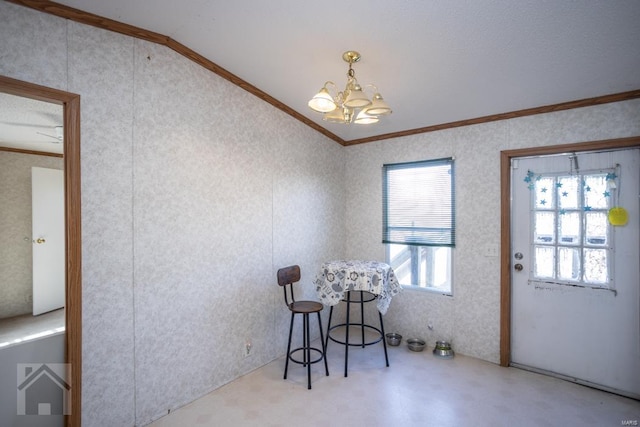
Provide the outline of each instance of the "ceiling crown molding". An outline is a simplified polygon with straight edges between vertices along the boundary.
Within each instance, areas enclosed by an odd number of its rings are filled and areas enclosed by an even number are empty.
[[[54,2],[46,0],[6,0],[6,1],[77,22],[163,45],[171,49],[268,103],[329,138],[342,145],[347,146],[407,136],[453,128],[552,112],[640,98],[640,89],[619,93],[550,105],[497,114],[459,121],[441,124],[346,141],[291,108],[258,88],[242,79],[191,49],[164,35],[126,24]]]

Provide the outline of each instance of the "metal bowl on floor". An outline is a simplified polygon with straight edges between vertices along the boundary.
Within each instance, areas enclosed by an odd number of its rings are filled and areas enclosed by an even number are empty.
[[[411,351],[420,352],[424,350],[426,343],[424,340],[416,338],[411,338],[413,339],[408,339],[407,342],[408,347]]]
[[[454,353],[451,347],[450,343],[449,343],[445,341],[437,341],[434,349],[433,352],[434,355],[441,358],[452,358],[454,357]]]
[[[386,336],[386,341],[387,345],[392,346],[397,346],[401,343],[402,337],[403,336],[397,333],[387,333]]]

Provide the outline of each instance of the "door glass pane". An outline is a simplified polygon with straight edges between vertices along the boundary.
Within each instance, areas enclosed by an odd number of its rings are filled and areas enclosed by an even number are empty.
[[[609,207],[610,191],[607,190],[606,178],[606,174],[600,174],[596,175],[591,175],[585,176],[584,183],[584,195],[585,201],[584,203],[585,209],[606,209]]]
[[[603,246],[607,244],[607,235],[608,231],[607,216],[604,212],[587,212],[585,215],[585,226],[586,240],[585,244],[590,245],[601,245]]]
[[[584,271],[584,279],[586,283],[605,284],[609,281],[607,270],[608,272],[607,263],[607,249],[593,249],[585,248]]]
[[[532,275],[536,279],[556,280],[560,283],[575,282],[591,286],[608,286],[611,279],[607,257],[611,248],[611,228],[607,216],[609,207],[613,205],[611,198],[616,189],[615,173],[611,172],[606,173],[602,169],[595,173],[582,174],[567,171],[557,174],[537,175],[529,171],[525,180],[532,191],[531,201],[533,205],[531,212],[532,235],[534,247]]]
[[[580,250],[576,248],[559,247],[558,252],[558,278],[562,280],[576,281],[580,279]]]
[[[537,179],[535,187],[535,205],[536,209],[555,209],[555,199],[554,195],[555,179],[551,177],[546,177],[544,178],[534,178]]]
[[[559,243],[565,245],[580,245],[580,212],[570,212],[561,214],[558,218],[559,224]]]
[[[538,278],[554,278],[555,264],[555,249],[552,247],[535,246],[535,252],[534,275]]]
[[[579,206],[579,178],[575,176],[558,177],[557,193],[558,195],[558,204],[560,209],[577,209]]]
[[[535,212],[534,237],[534,243],[548,243],[550,244],[555,242],[555,216],[554,212]]]

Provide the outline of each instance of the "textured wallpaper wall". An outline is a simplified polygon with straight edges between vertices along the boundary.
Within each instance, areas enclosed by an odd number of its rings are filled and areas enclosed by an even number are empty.
[[[500,268],[498,256],[489,256],[500,245],[500,154],[501,150],[609,139],[640,135],[640,99],[624,102],[507,120],[354,146],[345,148],[347,161],[345,186],[348,203],[346,213],[347,257],[384,259],[385,255],[381,239],[381,168],[382,164],[449,157],[456,158],[456,217],[457,239],[453,262],[453,297],[418,290],[407,290],[394,298],[385,320],[386,329],[400,333],[405,337],[423,337],[431,348],[439,338],[450,341],[456,352],[499,363]]]
[[[394,299],[386,318],[387,328],[409,335],[451,339],[458,352],[497,362],[499,304],[498,259],[486,256],[487,248],[499,243],[499,150],[504,149],[638,135],[640,102],[634,101],[461,128],[344,148],[254,97],[164,47],[75,23],[0,1],[0,74],[81,94],[83,275],[83,426],[142,425],[284,354],[289,316],[274,278],[277,268],[298,262],[309,297],[314,297],[311,282],[321,261],[343,257],[385,259],[380,239],[381,164],[454,155],[457,159],[458,219],[459,238],[455,256],[454,297],[408,291]],[[245,341],[252,340],[253,354],[245,359],[242,354]]]
[[[25,314],[32,313],[32,255],[31,176],[31,170],[33,166],[55,169],[63,169],[62,158],[0,151],[0,272],[0,319]]]
[[[278,268],[295,262],[301,266],[308,296],[313,297],[312,279],[322,260],[343,256],[344,242],[333,233],[344,230],[342,147],[244,91],[168,49],[153,44],[57,18],[0,1],[0,74],[81,94],[81,131],[83,266],[83,373],[82,425],[142,425],[284,354],[289,315],[274,277]],[[245,341],[252,341],[252,355],[244,359]]]

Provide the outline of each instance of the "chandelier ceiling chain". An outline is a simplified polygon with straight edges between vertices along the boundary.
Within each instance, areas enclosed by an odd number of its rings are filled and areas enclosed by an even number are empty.
[[[361,55],[355,51],[347,51],[342,55],[343,60],[349,64],[347,75],[347,82],[344,91],[338,91],[335,82],[327,81],[317,94],[308,102],[309,107],[317,112],[323,113],[323,120],[336,123],[343,123],[370,124],[378,122],[380,116],[391,114],[391,109],[381,96],[376,86],[371,84],[364,87],[373,89],[373,95],[371,99],[367,97],[362,86],[357,81],[352,64],[361,60]],[[329,91],[329,87],[334,91],[333,96]]]

